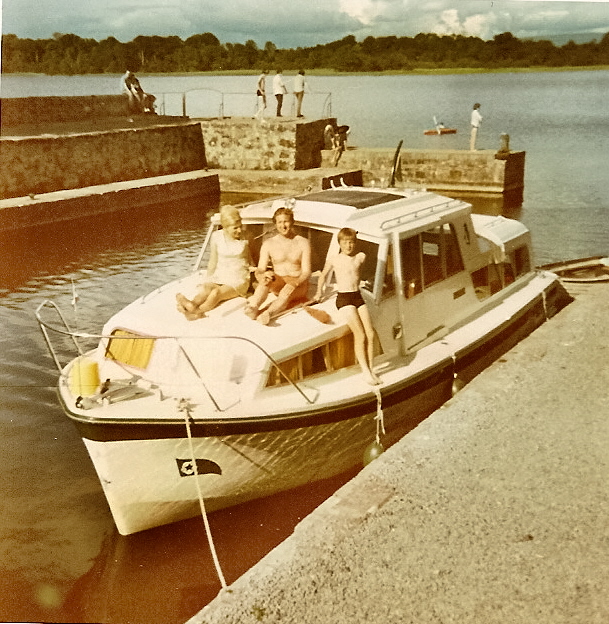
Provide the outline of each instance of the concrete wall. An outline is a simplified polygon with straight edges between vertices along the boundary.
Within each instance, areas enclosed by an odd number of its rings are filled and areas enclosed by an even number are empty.
[[[55,97],[4,98],[0,101],[2,126],[9,127],[25,124],[30,124],[73,121],[128,115],[127,95],[91,95],[89,96]]]
[[[89,187],[81,189],[64,190],[33,197],[24,197],[0,200],[0,232],[14,229],[40,225],[169,202],[182,201],[190,201],[194,198],[202,199],[201,204],[202,209],[220,199],[220,189],[219,178],[217,174],[199,170],[185,173]]]
[[[401,166],[399,171],[403,180],[397,182],[397,186],[414,186],[443,191],[499,193],[522,190],[524,186],[524,172],[525,152],[511,152],[500,159],[495,158],[496,151],[488,150],[472,152],[464,150],[426,150],[402,149],[400,153]],[[395,150],[386,148],[357,148],[345,150],[339,162],[341,167],[354,170],[362,168],[365,185],[379,184],[384,187],[390,180]],[[330,167],[331,152],[323,151],[323,162]]]
[[[65,189],[74,189],[128,180],[134,180],[203,169],[207,167],[204,145],[199,123],[191,123],[71,135],[4,138],[0,141],[0,199],[45,193]]]
[[[291,120],[266,119],[261,122],[246,118],[200,120],[209,168],[220,169],[286,171],[321,167],[321,151],[323,147],[323,130],[328,123],[336,123],[336,119],[324,119],[307,122]]]

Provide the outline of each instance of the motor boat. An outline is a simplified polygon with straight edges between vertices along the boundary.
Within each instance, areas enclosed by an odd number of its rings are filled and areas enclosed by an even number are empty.
[[[110,318],[96,336],[70,327],[54,301],[42,301],[35,314],[58,370],[58,393],[63,407],[81,435],[96,470],[119,533],[128,534],[198,515],[202,498],[209,512],[343,473],[361,463],[369,450],[388,448],[501,355],[551,317],[570,300],[555,273],[534,268],[530,233],[522,223],[504,217],[473,214],[471,204],[422,190],[341,186],[305,194],[256,202],[238,208],[255,262],[263,241],[274,234],[273,214],[280,206],[293,209],[296,231],[311,242],[313,271],[307,301],[299,302],[266,325],[247,317],[245,296],[227,300],[198,320],[188,320],[176,308],[176,293],[193,296],[205,276],[211,236],[222,225],[214,214],[195,267],[189,273],[135,300]],[[338,251],[337,232],[345,226],[356,230],[358,249],[367,255],[361,271],[360,291],[370,313],[375,332],[374,372],[382,382],[378,385],[367,384],[354,356],[353,335],[336,307],[336,285],[330,276],[323,300],[311,302],[327,256]],[[56,336],[73,342],[75,354],[66,359],[54,344]],[[323,313],[323,321],[308,312],[312,308]],[[93,340],[94,348],[83,348],[83,343]]]

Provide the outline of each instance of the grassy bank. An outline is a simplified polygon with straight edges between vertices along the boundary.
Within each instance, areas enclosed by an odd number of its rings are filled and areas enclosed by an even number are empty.
[[[419,68],[411,70],[392,70],[376,72],[344,72],[331,69],[306,69],[307,75],[314,76],[376,76],[399,75],[449,75],[472,74],[490,74],[556,72],[595,71],[609,71],[609,65],[595,65],[593,66],[576,66],[554,67],[537,66],[533,67],[491,68]],[[138,76],[228,76],[259,75],[261,68],[250,70],[235,70],[200,72],[138,72]],[[26,76],[45,75],[47,74],[21,72],[8,74],[16,76]],[[297,74],[296,69],[283,72],[285,76]],[[272,78],[273,70],[269,74]]]

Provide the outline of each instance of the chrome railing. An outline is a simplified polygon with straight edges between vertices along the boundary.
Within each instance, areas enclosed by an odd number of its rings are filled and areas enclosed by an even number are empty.
[[[83,356],[84,352],[78,340],[133,340],[138,338],[131,334],[127,336],[95,334],[75,331],[70,328],[64,316],[58,306],[50,300],[45,300],[35,309],[35,316],[48,348],[58,370],[61,374],[65,365],[61,364],[59,356],[50,337],[49,331],[71,339],[79,356]],[[141,340],[172,340],[176,342],[179,352],[183,354],[185,360],[200,382],[202,387],[217,411],[224,411],[203,379],[195,364],[187,353],[181,341],[185,339],[206,341],[215,340],[236,340],[250,345],[257,349],[278,372],[282,378],[300,394],[308,404],[313,404],[317,397],[318,391],[312,399],[306,394],[302,388],[283,371],[276,360],[262,347],[250,339],[240,336],[225,335],[209,336],[190,336],[186,337],[155,335],[141,336]],[[60,327],[52,325],[41,318],[43,308],[50,308],[55,311],[61,323]]]
[[[256,114],[258,103],[257,94],[249,92],[234,92],[222,91],[210,88],[199,88],[183,91],[156,93],[158,113],[162,115],[169,115],[195,118],[212,117],[222,118],[226,116],[252,117]],[[324,118],[332,116],[332,92],[313,92],[305,94],[304,107],[309,118]],[[290,93],[284,101],[290,108],[291,117],[295,115],[295,97]],[[271,114],[274,109],[275,101],[272,95],[267,95],[267,109]]]

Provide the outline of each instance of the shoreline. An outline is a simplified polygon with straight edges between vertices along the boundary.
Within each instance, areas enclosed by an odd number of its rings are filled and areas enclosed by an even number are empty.
[[[488,68],[422,68],[410,70],[392,70],[373,72],[347,72],[328,69],[308,69],[307,74],[311,76],[348,76],[352,77],[363,76],[429,75],[491,74],[510,73],[539,73],[556,72],[605,71],[609,70],[609,65],[595,65],[591,66],[574,66],[554,67],[536,66],[532,67]],[[254,76],[259,74],[260,69],[243,70],[176,72],[138,72],[138,76],[156,77],[233,76]],[[119,73],[56,74],[48,74],[37,72],[1,72],[5,76],[22,76],[26,77],[43,76],[111,76],[119,75]],[[284,76],[296,74],[298,70],[285,70]]]

